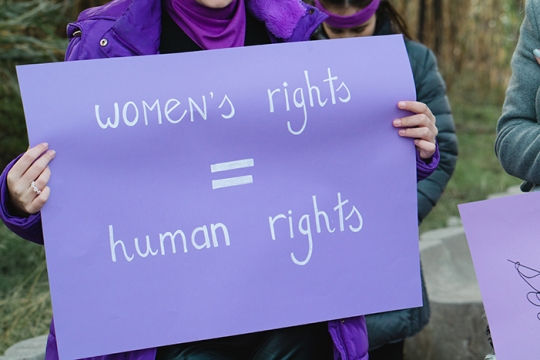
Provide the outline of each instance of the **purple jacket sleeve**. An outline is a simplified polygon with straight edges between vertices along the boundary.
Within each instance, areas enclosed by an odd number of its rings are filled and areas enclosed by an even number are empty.
[[[334,360],[368,360],[368,351],[369,345],[367,333],[367,328],[364,315],[345,319],[328,321],[328,330],[334,344]]]
[[[22,155],[21,155],[7,165],[7,166],[0,176],[0,218],[7,227],[16,234],[25,239],[39,244],[43,244],[43,238],[41,220],[41,213],[34,214],[27,217],[20,217],[10,214],[8,203],[10,200],[7,185],[7,175],[9,171],[15,163]]]
[[[436,169],[439,163],[440,159],[440,155],[439,148],[438,144],[436,144],[436,150],[431,159],[431,161],[428,165],[423,159],[421,159],[417,150],[416,155],[417,178],[417,182],[418,182],[426,178],[432,174]]]

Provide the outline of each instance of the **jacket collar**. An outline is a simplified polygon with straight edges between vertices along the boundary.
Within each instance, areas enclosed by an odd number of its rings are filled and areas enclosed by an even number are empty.
[[[136,54],[154,54],[158,53],[161,28],[161,0],[114,0],[102,6],[88,9],[80,14],[78,21],[104,19],[113,21],[112,27],[104,34],[104,38],[113,38]],[[307,40],[311,34],[325,18],[324,14],[300,0],[247,0],[248,10],[259,20],[264,22],[274,42]],[[107,56],[119,56],[119,55],[111,53]],[[103,49],[106,53],[108,49]]]
[[[292,35],[294,30],[302,18],[306,13],[308,11],[303,2],[299,0],[278,0],[274,1],[262,0],[247,0],[248,8],[257,19],[265,23],[268,29],[276,38],[285,39],[289,39]]]

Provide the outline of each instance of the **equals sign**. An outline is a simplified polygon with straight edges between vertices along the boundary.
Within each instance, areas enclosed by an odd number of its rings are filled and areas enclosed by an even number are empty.
[[[211,172],[213,173],[232,170],[250,167],[254,166],[254,159],[243,159],[234,161],[212,164],[211,167]],[[217,180],[212,180],[212,188],[215,189],[234,186],[249,184],[253,183],[253,178],[250,174],[245,176],[242,176],[226,178]]]

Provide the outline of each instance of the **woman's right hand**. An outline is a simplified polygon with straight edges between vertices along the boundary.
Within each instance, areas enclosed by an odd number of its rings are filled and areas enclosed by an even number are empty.
[[[540,49],[536,49],[533,51],[533,55],[535,56],[536,61],[540,64]]]
[[[50,193],[50,189],[47,185],[51,174],[48,164],[54,158],[57,153],[53,150],[48,150],[48,143],[42,143],[28,150],[15,164],[10,170],[7,175],[7,185],[11,204],[17,215],[25,217],[29,215],[39,212],[49,198]]]

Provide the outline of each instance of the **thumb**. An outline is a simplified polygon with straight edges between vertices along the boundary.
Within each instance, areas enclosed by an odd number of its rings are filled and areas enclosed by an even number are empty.
[[[534,55],[537,62],[540,64],[540,49],[535,49],[533,52]]]

